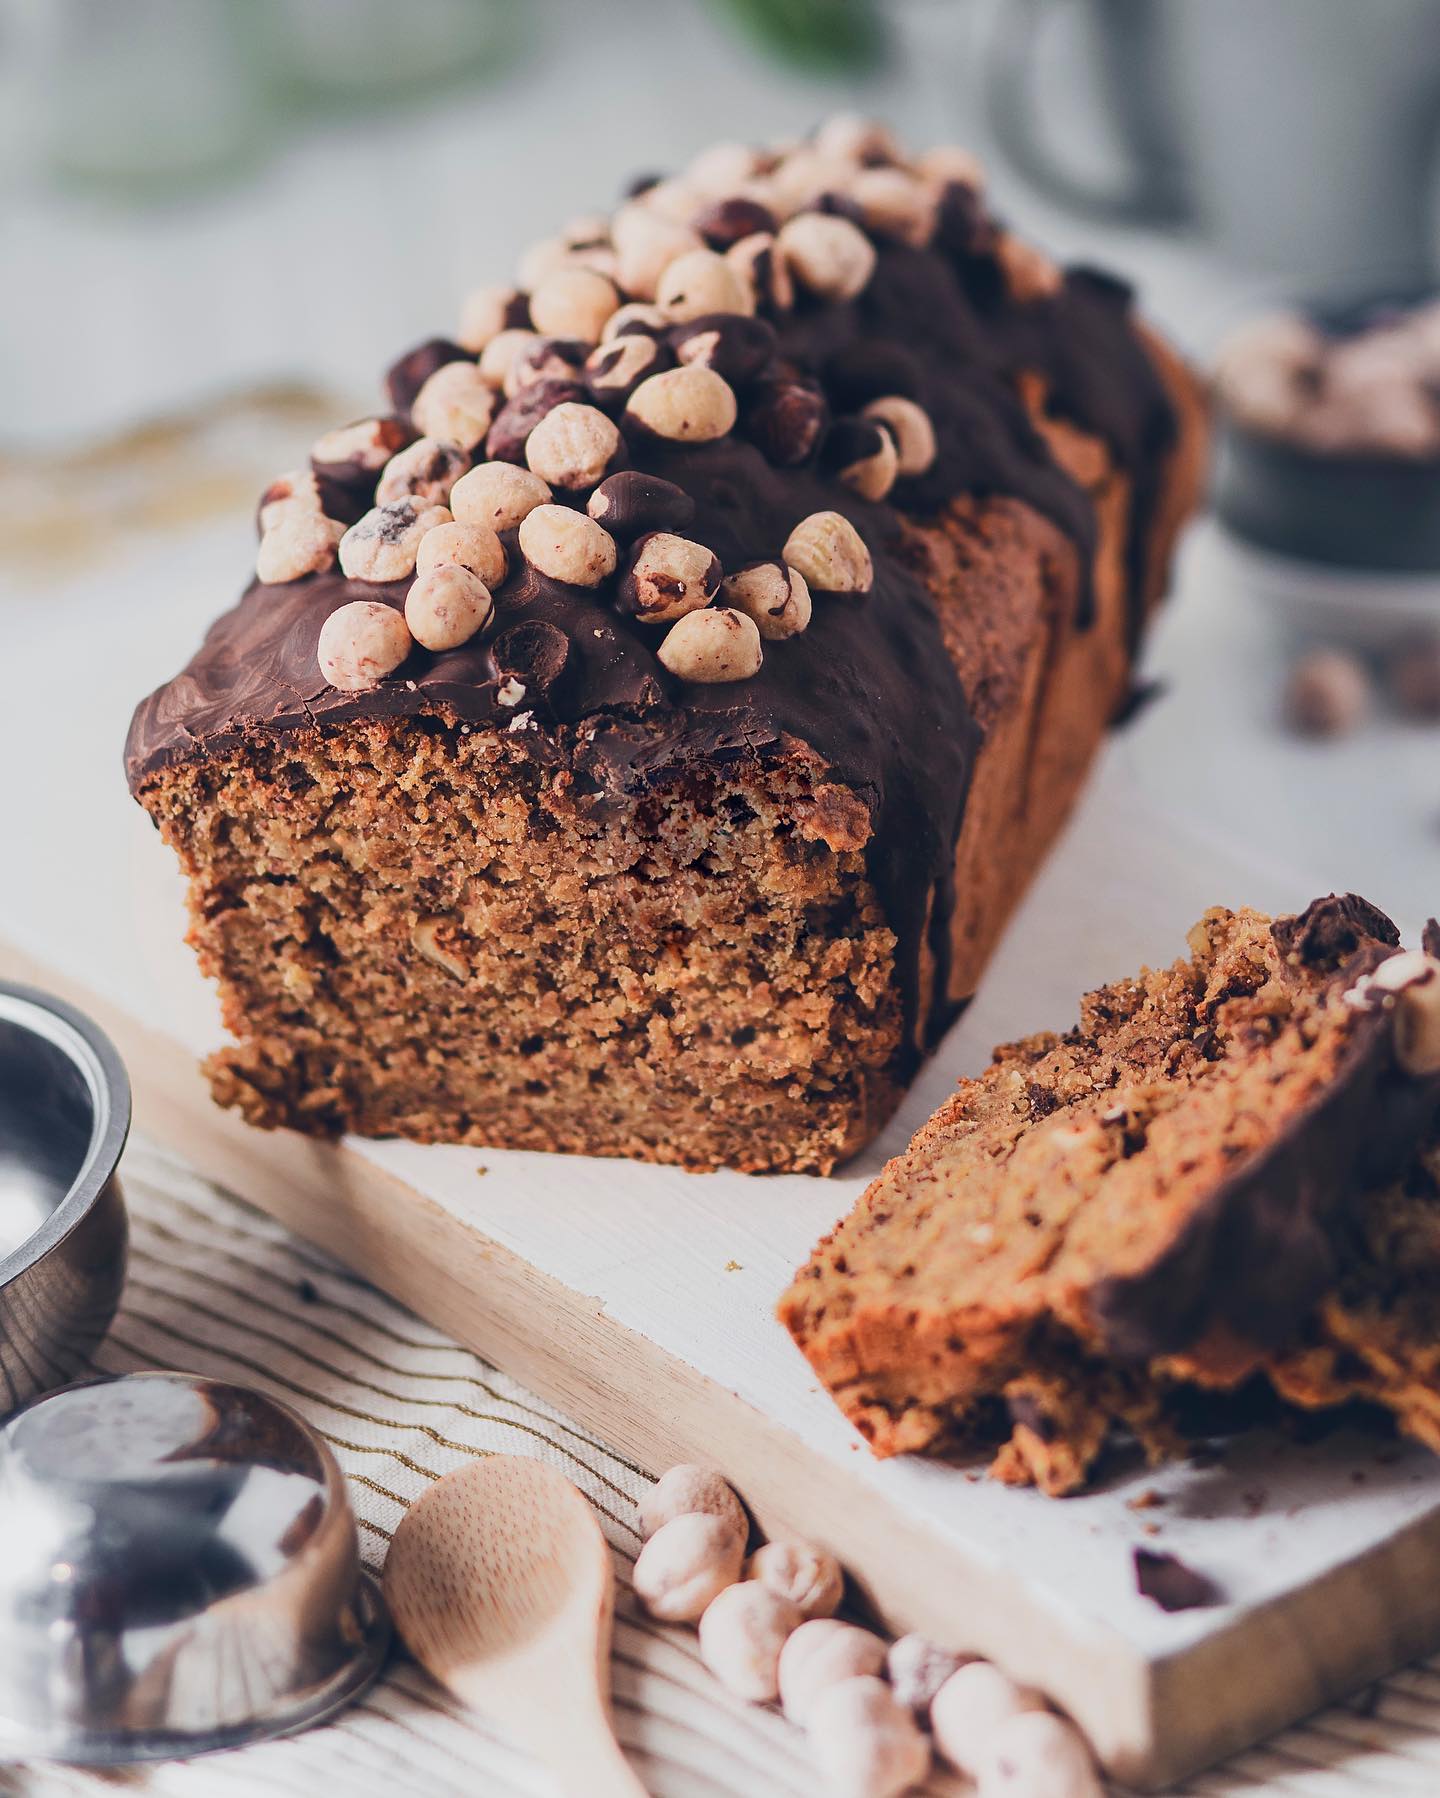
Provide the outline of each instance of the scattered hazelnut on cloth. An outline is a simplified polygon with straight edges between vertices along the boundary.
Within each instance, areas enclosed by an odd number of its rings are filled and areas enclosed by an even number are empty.
[[[1045,1699],[1037,1690],[1019,1685],[991,1663],[977,1660],[959,1668],[940,1688],[930,1705],[930,1721],[936,1749],[957,1770],[974,1779],[990,1743],[1003,1724],[1025,1713],[1047,1711]]]
[[[681,1515],[696,1513],[712,1515],[726,1522],[743,1543],[748,1534],[748,1524],[742,1506],[734,1491],[719,1473],[712,1469],[695,1463],[681,1463],[669,1469],[641,1499],[638,1509],[642,1540],[647,1540],[666,1523]]]
[[[918,1716],[926,1716],[934,1697],[950,1677],[971,1658],[947,1651],[920,1633],[909,1633],[890,1643],[886,1659],[886,1670],[897,1700]]]
[[[1103,1798],[1103,1788],[1087,1745],[1076,1729],[1059,1716],[1046,1712],[1033,1712],[1011,1718],[996,1730],[978,1761],[976,1798]]]
[[[412,637],[401,612],[381,602],[364,600],[346,603],[328,616],[319,633],[317,658],[321,674],[331,687],[348,692],[367,691],[401,666],[412,649]]]
[[[1356,656],[1339,649],[1316,649],[1302,656],[1291,669],[1283,697],[1283,715],[1287,724],[1295,733],[1315,737],[1336,737],[1350,733],[1362,723],[1370,711],[1372,699],[1371,679],[1365,666]]]
[[[826,1782],[826,1790],[837,1798],[896,1798],[924,1779],[931,1764],[931,1747],[908,1710],[899,1704],[884,1680],[871,1674],[841,1680],[817,1694],[809,1709],[807,1724],[812,1755]]]
[[[690,1512],[675,1516],[663,1524],[648,1538],[633,1567],[634,1592],[649,1614],[663,1621],[690,1622],[699,1619],[714,1599],[739,1578],[744,1552],[744,1540],[728,1518],[708,1513]]]
[[[772,1540],[758,1548],[747,1563],[746,1576],[748,1581],[759,1583],[793,1604],[799,1612],[797,1621],[831,1617],[839,1606],[844,1592],[844,1576],[838,1561],[826,1551],[807,1541],[793,1538]]]
[[[728,1586],[712,1600],[699,1620],[699,1648],[704,1663],[726,1689],[752,1704],[773,1702],[778,1694],[778,1660],[784,1644],[803,1619],[798,1606],[779,1592],[750,1580]]]
[[[886,1643],[874,1632],[834,1619],[819,1618],[802,1623],[783,1646],[779,1664],[779,1695],[786,1719],[807,1727],[809,1710],[820,1693],[833,1684],[860,1675],[878,1675],[885,1665]]]

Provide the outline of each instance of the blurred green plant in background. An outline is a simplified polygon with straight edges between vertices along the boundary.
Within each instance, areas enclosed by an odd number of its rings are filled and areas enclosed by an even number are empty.
[[[869,72],[884,61],[889,44],[882,11],[876,0],[711,0],[717,10],[734,18],[754,41],[786,60],[819,72]]]

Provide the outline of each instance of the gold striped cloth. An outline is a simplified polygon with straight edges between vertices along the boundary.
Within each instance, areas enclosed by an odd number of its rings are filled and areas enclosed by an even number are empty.
[[[124,1176],[132,1220],[132,1265],[120,1317],[95,1363],[105,1373],[168,1366],[263,1387],[296,1408],[327,1438],[349,1480],[367,1563],[379,1570],[391,1533],[408,1504],[431,1481],[476,1455],[498,1452],[533,1454],[561,1468],[595,1505],[613,1552],[620,1587],[612,1681],[617,1732],[655,1798],[820,1798],[802,1736],[770,1709],[745,1706],[725,1695],[699,1661],[693,1632],[657,1625],[637,1612],[628,1578],[639,1542],[634,1509],[647,1475],[516,1384],[266,1218],[142,1140],[127,1153]],[[313,1798],[321,1791],[345,1798],[554,1798],[546,1777],[506,1744],[501,1730],[460,1711],[410,1661],[397,1655],[382,1680],[337,1722],[286,1742],[108,1776],[54,1768],[0,1770],[5,1798],[100,1798],[121,1788],[173,1798]],[[1420,1665],[1182,1788],[1188,1798],[1369,1798],[1440,1793],[1440,1666]],[[970,1788],[937,1776],[927,1792],[958,1795]]]

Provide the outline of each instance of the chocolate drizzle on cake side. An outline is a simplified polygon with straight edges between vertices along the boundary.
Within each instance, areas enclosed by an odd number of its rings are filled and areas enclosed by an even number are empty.
[[[593,783],[595,805],[684,779],[687,769],[809,751],[870,810],[869,871],[897,940],[895,961],[909,1028],[923,1014],[932,1041],[952,1015],[919,989],[925,966],[938,996],[946,992],[956,846],[981,733],[946,647],[904,523],[931,519],[959,496],[1019,499],[1058,525],[1077,549],[1077,625],[1086,623],[1096,523],[1090,499],[1057,463],[1026,409],[1017,382],[1040,379],[1048,412],[1101,439],[1130,485],[1129,556],[1132,641],[1145,610],[1142,568],[1162,462],[1176,431],[1165,389],[1133,326],[1127,288],[1092,271],[1014,266],[1020,246],[990,220],[970,186],[947,188],[923,248],[876,230],[874,271],[855,298],[827,299],[800,289],[792,309],[768,311],[757,265],[757,311],[773,330],[737,316],[734,340],[712,349],[712,365],[731,376],[740,411],[736,429],[712,442],[673,442],[646,430],[601,390],[545,375],[614,417],[622,436],[616,464],[663,477],[691,494],[697,511],[684,535],[715,552],[726,573],[779,554],[799,519],[826,509],[852,521],[874,560],[869,592],[824,594],[803,634],[766,646],[763,665],[751,678],[710,685],[676,679],[657,659],[657,631],[617,608],[611,590],[566,586],[535,571],[506,536],[510,574],[495,591],[493,624],[455,650],[415,649],[395,672],[359,693],[328,686],[316,664],[321,625],[344,603],[364,599],[403,609],[409,582],[349,580],[334,566],[274,584],[256,583],[212,629],[191,663],[136,710],[124,757],[132,792],[180,760],[223,752],[257,732],[281,734],[365,719],[428,717],[517,734],[537,759],[570,755]],[[938,452],[924,473],[901,474],[882,501],[867,500],[835,474],[825,435],[876,399],[898,395],[918,402],[932,423]],[[404,358],[390,390],[404,422],[425,377],[469,354],[446,338]],[[696,323],[652,328],[667,366]],[[508,330],[525,317],[522,295],[497,320]],[[555,502],[583,507],[586,493],[556,491]],[[497,453],[493,442],[467,454],[475,464]]]

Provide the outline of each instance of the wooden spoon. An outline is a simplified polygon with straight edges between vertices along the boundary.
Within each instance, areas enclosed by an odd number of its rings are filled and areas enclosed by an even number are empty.
[[[463,1703],[484,1713],[552,1770],[569,1798],[645,1798],[645,1792],[616,1743],[608,1712],[609,1657],[613,1617],[613,1568],[599,1524],[582,1494],[556,1470],[533,1459],[496,1455],[468,1464],[440,1480],[412,1506],[394,1535],[384,1573],[384,1590],[396,1627],[416,1659]]]

